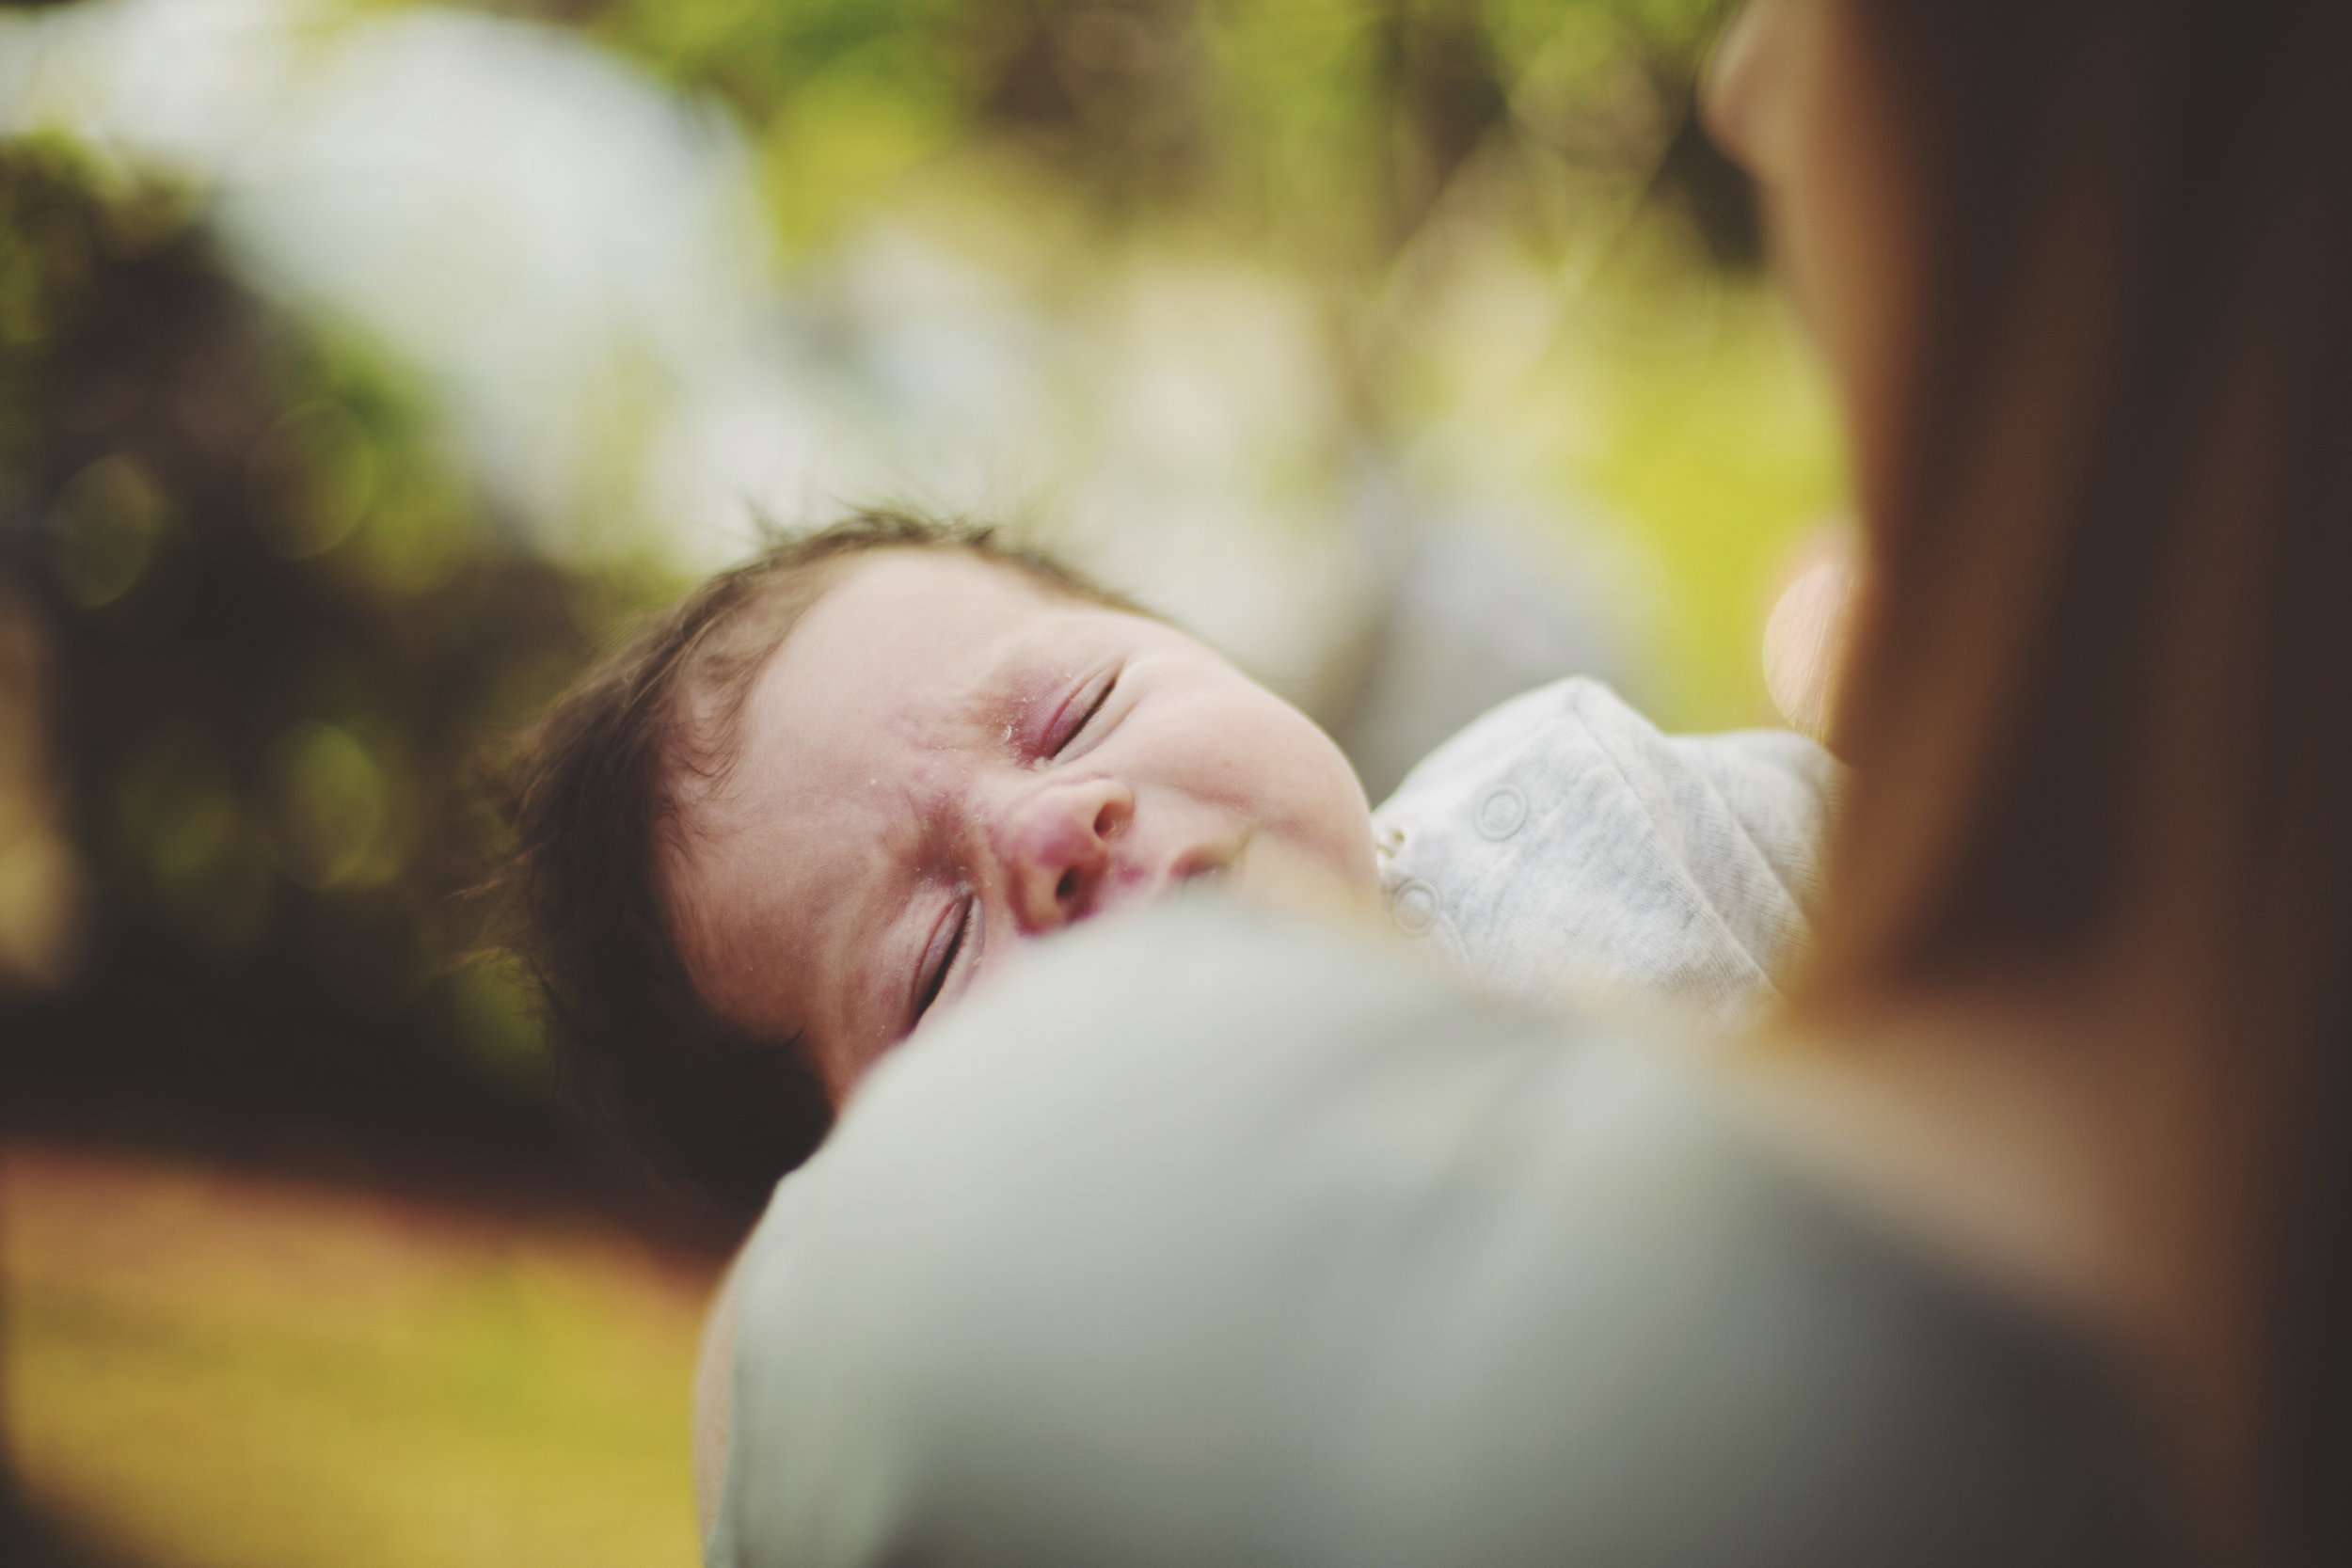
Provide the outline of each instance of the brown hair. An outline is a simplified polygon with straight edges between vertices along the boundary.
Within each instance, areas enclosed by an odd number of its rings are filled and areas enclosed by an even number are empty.
[[[2265,1121],[2281,1212],[2266,1293],[2278,1311],[2265,1421],[2276,1514],[2263,1527],[2303,1562],[2352,1562],[2352,9],[2291,0],[1847,0],[1897,101],[1927,225],[1907,372],[1861,473],[1875,570],[1839,720],[1839,748],[1857,767],[1814,987],[1817,1004],[2074,973],[2120,957],[2162,978],[2217,1065],[2215,1116],[2233,1098]]]
[[[1015,571],[1054,592],[1133,612],[1135,606],[1041,553],[1005,542],[992,530],[877,510],[777,545],[704,583],[637,629],[559,698],[524,739],[501,794],[513,851],[491,888],[511,915],[510,941],[538,983],[550,1041],[572,1098],[646,1155],[660,1171],[734,1209],[756,1208],[776,1180],[813,1151],[832,1121],[823,1088],[793,1039],[752,1038],[716,1015],[696,993],[675,942],[657,886],[660,856],[680,828],[676,782],[688,772],[717,780],[733,765],[740,711],[760,670],[852,558],[891,549],[960,550]]]

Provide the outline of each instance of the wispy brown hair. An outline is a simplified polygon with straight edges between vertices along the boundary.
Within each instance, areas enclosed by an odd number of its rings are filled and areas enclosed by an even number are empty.
[[[683,831],[677,784],[690,774],[720,779],[734,763],[740,711],[759,672],[851,560],[883,550],[958,550],[1006,567],[1054,592],[1131,611],[1135,606],[1042,553],[1007,542],[990,528],[939,523],[897,511],[866,511],[831,528],[783,541],[702,584],[635,630],[557,700],[519,746],[501,792],[512,852],[489,888],[507,912],[505,936],[538,983],[549,1041],[573,1099],[648,1158],[659,1171],[740,1212],[756,1207],[782,1175],[805,1159],[831,1126],[822,1085],[793,1038],[755,1038],[720,1018],[694,990],[665,912],[658,880],[664,849]]]

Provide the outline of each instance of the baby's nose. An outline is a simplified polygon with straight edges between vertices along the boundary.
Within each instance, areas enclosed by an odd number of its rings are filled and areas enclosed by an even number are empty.
[[[1113,841],[1124,831],[1133,815],[1133,795],[1114,779],[1098,779],[1043,784],[1014,804],[1002,824],[1000,850],[1018,928],[1029,933],[1052,930],[1091,913],[1113,860]]]

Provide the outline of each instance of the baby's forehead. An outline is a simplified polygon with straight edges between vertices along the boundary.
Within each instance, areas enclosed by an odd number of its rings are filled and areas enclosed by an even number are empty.
[[[731,694],[719,693],[688,713],[666,766],[682,840],[723,840],[768,825],[790,808],[908,784],[926,760],[968,742],[987,744],[1025,705],[1040,700],[1056,674],[1074,668],[1119,611],[1004,562],[965,550],[882,550],[845,564]]]
[[[937,696],[951,690],[956,676],[984,674],[987,656],[1012,638],[1041,642],[1080,635],[1071,612],[1097,606],[1008,562],[961,548],[886,548],[836,562],[779,634],[736,673],[686,694],[680,729],[708,735],[712,750],[739,752],[760,722],[763,707],[805,705],[792,702],[846,687],[858,695]]]
[[[993,709],[1020,679],[1100,643],[1107,625],[1152,622],[1129,610],[1042,578],[1013,562],[962,551],[892,552],[844,576],[777,650],[769,681],[852,688],[860,696],[880,696],[877,715],[904,717],[945,705],[959,718]]]

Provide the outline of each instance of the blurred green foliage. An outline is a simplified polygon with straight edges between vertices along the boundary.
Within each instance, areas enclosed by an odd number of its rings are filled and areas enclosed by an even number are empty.
[[[0,621],[24,616],[56,679],[38,695],[89,899],[80,980],[44,998],[0,999],[0,1106],[47,1087],[255,1127],[398,1119],[412,1148],[512,1143],[548,1086],[528,996],[512,969],[476,960],[463,893],[495,845],[476,763],[574,673],[599,638],[678,582],[660,565],[556,563],[474,487],[427,388],[383,344],[265,305],[225,268],[207,238],[205,196],[53,138],[0,146]],[[877,214],[958,205],[1040,249],[1236,257],[1311,298],[1339,370],[1346,436],[1454,479],[1600,509],[1639,535],[1661,574],[1658,696],[1667,721],[1708,726],[1762,717],[1755,652],[1767,584],[1790,534],[1838,499],[1833,421],[1753,277],[1757,244],[1744,188],[1696,131],[1690,100],[1721,0],[519,0],[485,7],[569,24],[741,124],[787,276],[807,277]],[[451,1323],[520,1323],[461,1357],[459,1336],[354,1356],[356,1399],[324,1398],[307,1362],[265,1363],[255,1344],[304,1341],[303,1307],[228,1325],[194,1352],[145,1320],[92,1318],[65,1270],[23,1291],[24,1317],[51,1345],[41,1395],[93,1476],[118,1457],[174,1478],[149,1520],[154,1541],[242,1528],[198,1442],[230,1405],[254,1410],[276,1470],[322,1496],[335,1476],[380,1485],[373,1560],[452,1560],[418,1500],[477,1486],[482,1518],[515,1522],[496,1486],[572,1518],[585,1473],[635,1561],[681,1504],[673,1434],[687,1313],[660,1327],[665,1363],[624,1390],[627,1420],[581,1412],[604,1388],[579,1370],[655,1335],[582,1328],[604,1288],[526,1279],[505,1299],[447,1308]],[[604,450],[621,499],[643,431],[621,409]],[[1321,450],[1298,454],[1300,496],[1326,481]],[[210,1312],[193,1275],[171,1294]]]
[[[482,1003],[501,980],[437,981],[447,903],[485,831],[463,784],[477,738],[525,717],[620,610],[672,586],[655,570],[590,578],[537,559],[469,487],[429,397],[392,356],[328,323],[293,323],[230,283],[203,241],[201,196],[51,139],[16,143],[0,162],[0,481],[9,572],[33,588],[65,656],[59,725],[109,952],[148,941],[276,974],[281,948],[326,945],[299,969],[376,1018],[421,1006],[511,1064],[516,1008]],[[1752,326],[1719,333],[1732,358],[1695,356],[1675,333],[1581,339],[1565,361],[1498,377],[1433,361],[1405,253],[1473,164],[1477,218],[1568,289],[1615,255],[1647,277],[1684,264],[1672,248],[1642,250],[1633,214],[1659,211],[1735,260],[1750,243],[1737,195],[1691,127],[1690,90],[1721,7],[1702,0],[615,0],[563,14],[675,85],[717,99],[747,127],[787,254],[808,254],[943,165],[1018,215],[1065,223],[1080,245],[1126,232],[1206,230],[1314,282],[1351,365],[1353,418],[1372,436],[1408,435],[1483,397],[1516,404],[1539,478],[1642,515],[1692,582],[1677,657],[1696,668],[1747,663],[1745,621],[1711,608],[1751,596],[1772,537],[1749,526],[1758,494],[1785,512],[1829,489],[1812,432],[1776,447],[1769,409],[1805,403],[1769,391],[1694,426],[1686,414],[1722,388],[1775,374]]]
[[[1321,264],[1377,264],[1415,228],[1449,177],[1483,145],[1521,153],[1533,168],[1559,160],[1654,169],[1667,150],[1723,6],[1716,0],[614,0],[589,22],[591,34],[685,87],[714,94],[753,128],[780,234],[796,249],[817,245],[887,195],[892,182],[930,159],[1008,153],[1077,192],[1090,213],[1115,220],[1181,216],[1247,232]]]
[[[0,150],[0,570],[31,611],[58,679],[42,701],[91,895],[87,974],[68,996],[18,1006],[10,1037],[118,1084],[257,1075],[291,1090],[359,1062],[362,1079],[423,1085],[485,1066],[499,1082],[535,1070],[527,1016],[507,971],[461,962],[472,937],[456,898],[493,853],[479,765],[485,741],[525,722],[620,614],[675,585],[655,573],[591,578],[538,560],[474,493],[446,445],[437,413],[392,360],[364,342],[265,308],[223,272],[184,193],[135,180],[54,138]]]
[[[1765,608],[1792,541],[1838,509],[1844,490],[1833,418],[1760,284],[1761,244],[1750,191],[1698,126],[1694,89],[1728,6],[1722,0],[616,0],[588,13],[590,33],[685,89],[713,96],[748,128],[776,233],[787,260],[818,255],[878,214],[932,206],[1033,231],[1089,258],[1144,250],[1242,257],[1301,284],[1322,312],[1355,435],[1392,452],[1443,451],[1438,488],[1541,498],[1571,531],[1596,509],[1652,563],[1657,615],[1644,694],[1668,724],[1714,728],[1769,719],[1756,653]],[[1481,269],[1508,271],[1547,296],[1520,328],[1467,320],[1493,304]],[[1512,351],[1501,363],[1472,341],[1498,329]]]
[[[1346,425],[1303,468],[1358,439],[1532,495],[1588,499],[1632,520],[1666,567],[1663,706],[1670,721],[1717,723],[1758,717],[1754,646],[1765,583],[1791,529],[1836,498],[1828,420],[1744,274],[1756,252],[1744,190],[1694,129],[1691,91],[1719,15],[1719,0],[612,0],[552,8],[556,18],[725,111],[745,128],[788,270],[904,198],[957,201],[1090,254],[1151,247],[1252,258],[1323,310]],[[474,488],[430,393],[397,356],[329,321],[292,319],[233,279],[206,239],[204,195],[50,137],[0,148],[0,565],[60,672],[47,702],[94,927],[83,985],[17,1019],[100,1066],[122,1050],[272,1078],[298,1064],[371,1061],[379,1085],[434,1060],[497,1085],[531,1085],[540,1057],[514,975],[455,961],[471,938],[455,903],[494,836],[474,781],[483,742],[528,718],[624,615],[678,586],[659,565],[551,562]],[[619,418],[605,450],[619,467],[643,436]]]

